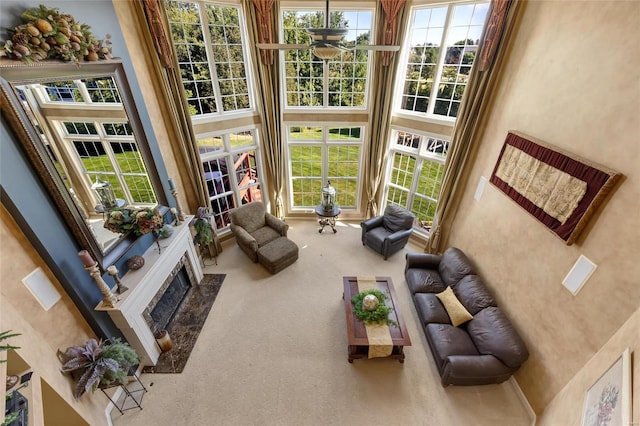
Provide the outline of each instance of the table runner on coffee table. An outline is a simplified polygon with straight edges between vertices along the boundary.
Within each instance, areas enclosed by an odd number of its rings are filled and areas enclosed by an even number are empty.
[[[383,357],[388,357],[393,352],[393,343],[388,325],[385,323],[384,325],[378,324],[370,324],[364,323],[369,344],[368,358]],[[375,277],[357,277],[358,292],[361,292],[374,289],[377,289]]]

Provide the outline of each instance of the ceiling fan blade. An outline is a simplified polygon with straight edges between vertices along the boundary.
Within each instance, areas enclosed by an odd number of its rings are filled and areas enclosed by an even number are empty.
[[[297,50],[308,49],[311,47],[306,44],[289,44],[267,43],[257,43],[256,46],[261,49],[274,50]]]
[[[354,50],[362,50],[383,51],[398,51],[400,48],[400,46],[390,45],[356,45],[352,47],[349,49]]]

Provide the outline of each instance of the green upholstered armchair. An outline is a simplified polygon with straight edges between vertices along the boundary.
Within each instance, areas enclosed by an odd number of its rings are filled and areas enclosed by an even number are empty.
[[[289,225],[267,212],[262,202],[257,201],[242,205],[232,210],[230,214],[231,223],[230,228],[236,239],[236,241],[239,246],[253,262],[258,262],[258,255],[257,253],[259,248],[280,237],[286,237]]]

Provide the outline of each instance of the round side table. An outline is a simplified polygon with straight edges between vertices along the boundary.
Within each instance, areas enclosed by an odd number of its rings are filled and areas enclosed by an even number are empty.
[[[320,227],[318,231],[320,233],[322,233],[325,226],[330,226],[335,234],[337,231],[335,227],[336,219],[342,211],[338,206],[334,206],[332,210],[324,210],[323,206],[320,205],[315,208],[315,213],[317,214]]]

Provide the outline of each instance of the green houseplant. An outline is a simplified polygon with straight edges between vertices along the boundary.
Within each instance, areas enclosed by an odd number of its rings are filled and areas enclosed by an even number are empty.
[[[61,370],[70,374],[76,381],[76,387],[74,391],[74,396],[77,400],[90,389],[94,391],[98,388],[106,388],[125,383],[128,371],[133,366],[139,363],[139,359],[133,348],[117,339],[105,342],[91,339],[82,346],[73,346],[68,348],[63,352],[59,351],[59,357],[63,363]]]

